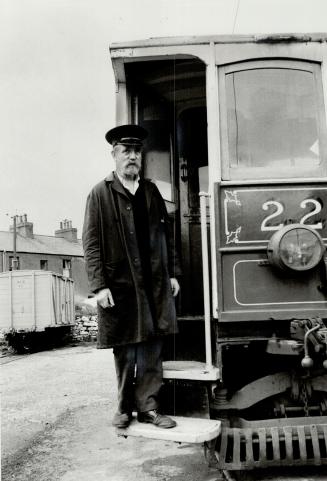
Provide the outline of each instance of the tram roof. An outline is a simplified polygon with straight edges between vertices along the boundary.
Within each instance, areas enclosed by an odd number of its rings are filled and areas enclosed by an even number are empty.
[[[270,43],[285,42],[296,42],[301,43],[312,42],[327,43],[327,32],[321,33],[278,33],[264,34],[242,35],[220,35],[198,36],[161,37],[155,37],[143,40],[135,40],[110,44],[110,50],[115,50],[129,48],[150,47],[173,46],[182,45],[197,45],[210,44],[211,42],[219,44],[248,43],[261,43],[265,42]]]

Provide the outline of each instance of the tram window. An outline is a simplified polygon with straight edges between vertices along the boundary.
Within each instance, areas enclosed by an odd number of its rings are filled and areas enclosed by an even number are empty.
[[[145,176],[152,179],[156,184],[163,198],[168,201],[173,202],[173,192],[171,180],[172,177],[171,172],[171,158],[170,151],[162,152],[157,150],[153,150],[146,153],[145,168]]]
[[[306,171],[311,172],[317,171],[321,165],[322,149],[320,132],[322,123],[321,108],[323,104],[322,94],[317,90],[317,83],[314,68],[306,70],[298,68],[279,68],[279,66],[270,66],[266,68],[251,68],[242,70],[226,72],[225,81],[225,104],[227,135],[225,153],[228,160],[228,169],[230,178],[251,177],[262,177],[267,175],[267,170],[279,177],[287,177],[300,175]]]
[[[145,177],[152,179],[156,184],[164,200],[170,202],[174,201],[173,195],[172,174],[172,144],[169,123],[169,119],[166,106],[153,103],[149,105],[143,105],[140,115],[140,124],[145,127],[149,134],[144,143],[145,147],[144,172]]]

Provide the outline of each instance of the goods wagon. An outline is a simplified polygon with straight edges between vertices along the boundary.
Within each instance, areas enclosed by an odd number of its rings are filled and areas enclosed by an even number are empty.
[[[16,270],[0,273],[0,331],[7,333],[13,345],[18,348],[21,344],[26,347],[32,338],[32,334],[45,332],[52,328],[61,328],[67,332],[74,321],[74,285],[73,280],[49,271],[29,270]],[[57,337],[59,333],[52,332],[52,336]]]

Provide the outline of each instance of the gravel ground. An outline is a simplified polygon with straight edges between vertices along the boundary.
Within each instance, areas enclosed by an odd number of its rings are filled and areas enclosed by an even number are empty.
[[[218,473],[207,466],[201,446],[197,446],[159,441],[117,437],[116,433],[110,422],[116,407],[116,389],[112,350],[96,350],[93,344],[36,353],[31,355],[6,357],[2,359],[3,401],[2,429],[3,445],[2,481],[106,481],[129,481],[134,477],[141,481],[197,481],[201,480],[214,481],[218,478]]]

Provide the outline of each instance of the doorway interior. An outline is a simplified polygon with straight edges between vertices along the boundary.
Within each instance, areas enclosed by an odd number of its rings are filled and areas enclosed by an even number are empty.
[[[199,191],[208,191],[208,156],[207,133],[206,82],[206,71],[204,63],[198,59],[193,58],[158,60],[142,62],[133,62],[126,64],[126,80],[131,102],[131,120],[146,128],[149,133],[145,143],[144,176],[155,181],[164,199],[173,224],[175,245],[180,256],[182,266],[181,291],[177,301],[178,320],[186,322],[179,322],[180,333],[187,329],[188,341],[194,336],[194,343],[188,342],[188,346],[195,345],[192,358],[197,359],[202,358],[202,351],[198,346],[203,346],[202,338],[204,309],[203,304],[203,290]]]

